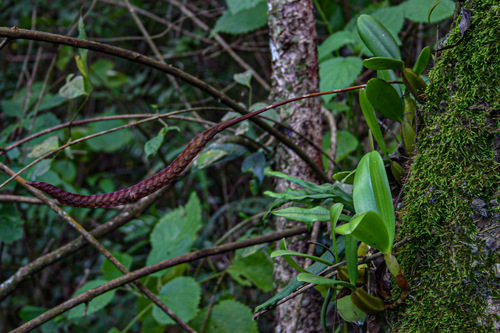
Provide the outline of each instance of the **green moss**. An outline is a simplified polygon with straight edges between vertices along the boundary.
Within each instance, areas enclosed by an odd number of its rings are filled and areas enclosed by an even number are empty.
[[[400,311],[394,321],[394,329],[401,332],[463,332],[492,331],[492,322],[499,319],[498,315],[486,315],[486,297],[498,297],[498,280],[490,269],[498,260],[498,253],[491,252],[478,235],[478,222],[482,220],[485,211],[491,216],[498,212],[498,207],[490,203],[500,200],[498,185],[500,180],[495,148],[495,138],[500,127],[499,115],[500,50],[499,35],[500,27],[500,7],[497,0],[471,1],[472,13],[472,22],[464,40],[456,47],[445,51],[441,54],[435,67],[429,75],[431,82],[428,89],[428,101],[422,113],[423,123],[420,128],[417,145],[419,153],[413,164],[410,178],[406,186],[400,238],[416,237],[398,252],[398,258],[412,288],[412,297]],[[449,38],[448,44],[452,44],[459,39],[458,18],[456,26]],[[488,203],[480,213],[474,202]],[[486,325],[480,325],[478,320],[486,320]]]

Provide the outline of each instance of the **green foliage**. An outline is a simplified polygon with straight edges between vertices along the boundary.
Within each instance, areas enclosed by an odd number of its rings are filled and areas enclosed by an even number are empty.
[[[340,57],[326,60],[320,63],[319,76],[320,74],[320,91],[326,91],[344,88],[350,86],[355,79],[360,73],[362,69],[362,62],[359,58],[353,57]],[[331,100],[333,96],[327,95],[322,97],[326,103]]]
[[[253,2],[253,6],[249,7],[248,5],[244,7],[240,5],[236,12],[229,10],[227,11],[220,17],[212,31],[212,36],[219,32],[222,32],[230,34],[238,34],[247,33],[263,27],[267,24],[267,6],[265,1]]]
[[[88,306],[81,304],[73,308],[68,312],[67,317],[69,319],[81,318],[85,312],[87,317],[107,306],[112,301],[115,294],[117,290],[111,290],[93,299],[89,302]],[[101,285],[109,281],[105,280],[93,280],[87,282],[80,288],[75,292],[74,296],[80,295],[86,291],[92,289]]]
[[[230,300],[223,301],[213,307],[205,331],[207,333],[232,333],[234,332],[257,333],[258,331],[256,322],[251,317],[251,310],[246,306],[238,302]],[[199,331],[202,326],[208,310],[204,309],[191,323],[193,328]]]
[[[258,288],[265,292],[270,292],[273,288],[273,282],[272,278],[273,270],[273,266],[267,255],[261,250],[249,255],[244,255],[243,250],[237,250],[233,263],[228,270],[228,272],[232,278],[242,285],[247,286],[251,286],[253,284]]]

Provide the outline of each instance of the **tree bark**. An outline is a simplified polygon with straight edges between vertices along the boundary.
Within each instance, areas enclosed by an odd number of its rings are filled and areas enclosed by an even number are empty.
[[[498,164],[500,160],[500,101],[499,97],[500,71],[500,46],[498,34],[500,27],[498,0],[473,0],[469,5],[472,15],[472,20],[463,40],[455,46],[440,53],[436,65],[429,75],[431,82],[427,91],[428,100],[422,114],[418,137],[418,154],[411,169],[411,175],[405,187],[405,200],[399,237],[414,236],[413,240],[402,247],[397,256],[412,288],[412,296],[393,318],[393,328],[399,332],[500,332],[499,278],[500,274],[499,254],[500,244],[500,200]],[[452,45],[460,39],[461,13],[445,45]]]
[[[296,96],[318,91],[319,87],[318,61],[317,50],[317,37],[315,26],[314,8],[311,0],[268,0],[268,6],[270,37],[270,45],[272,56],[272,80],[271,101],[281,101]],[[314,290],[309,293],[284,304],[277,309],[276,331],[283,332],[321,332],[320,313],[322,298],[320,294]],[[319,99],[307,99],[302,101],[289,104],[279,109],[281,120],[319,146],[322,147],[322,130]],[[280,148],[278,152],[277,169],[289,175],[311,181],[318,181],[311,170],[296,154],[285,148]],[[282,260],[278,260],[275,269],[275,279],[279,289],[285,286],[297,272],[292,269]],[[294,142],[302,148],[311,159],[321,166],[321,154],[296,134],[288,132]],[[304,252],[308,251],[305,239],[296,238],[288,243],[288,248],[295,251]],[[277,225],[278,230],[289,228],[297,223],[279,218]],[[281,180],[276,183],[276,190],[280,192],[289,187],[293,187],[291,183]]]

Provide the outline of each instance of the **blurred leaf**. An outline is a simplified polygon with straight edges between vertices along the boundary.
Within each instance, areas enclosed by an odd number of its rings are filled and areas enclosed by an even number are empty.
[[[359,142],[357,138],[348,131],[344,130],[337,131],[337,147],[335,159],[336,164],[346,158],[349,154],[353,152],[357,149]]]
[[[231,300],[227,300],[221,302],[213,307],[204,333],[258,333],[257,323],[252,318],[252,312],[250,308],[238,302]],[[199,332],[201,329],[207,313],[207,309],[203,309],[191,323],[192,328]]]
[[[198,168],[202,169],[213,164],[220,159],[228,154],[226,151],[222,150],[214,149],[210,149],[208,148],[207,150],[198,155],[199,156],[195,159],[194,166],[195,164]]]
[[[265,2],[265,0],[226,0],[227,5],[232,14],[236,14],[240,11],[252,8],[262,2]]]
[[[104,86],[111,89],[118,88],[127,83],[129,80],[127,76],[114,70],[115,66],[113,62],[108,59],[101,59],[96,60],[90,67],[91,70],[90,77],[93,83],[97,87]]]
[[[250,84],[252,77],[252,71],[250,70],[248,70],[242,73],[238,73],[233,75],[234,80],[241,85],[251,88],[251,84]]]
[[[7,244],[11,244],[16,241],[22,238],[23,234],[23,221],[20,214],[13,206],[2,204],[0,204],[0,241]]]
[[[380,113],[387,118],[395,121],[402,122],[404,115],[403,102],[395,88],[390,84],[383,80],[378,78],[374,78],[369,80],[366,86],[366,95],[371,105]]]
[[[194,318],[198,312],[198,307],[201,297],[201,287],[192,277],[179,277],[165,284],[160,290],[159,299],[177,315],[184,321],[187,322]],[[153,316],[158,323],[165,325],[176,324],[173,320],[159,308],[155,305],[153,305]]]
[[[422,103],[425,101],[425,93],[427,85],[423,79],[415,72],[411,69],[405,68],[403,72],[403,80],[407,88],[416,100]]]
[[[342,171],[344,172],[339,172],[334,174],[333,177],[334,180],[347,184],[352,185],[354,180],[355,172],[356,171]]]
[[[66,84],[60,88],[59,93],[62,97],[69,99],[78,98],[76,97],[84,96],[88,95],[84,87],[84,79],[82,75],[74,76],[74,74],[69,74],[66,79]]]
[[[260,186],[262,183],[264,176],[264,172],[266,165],[266,160],[265,155],[259,152],[251,154],[245,158],[242,164],[241,170],[245,173],[249,171],[253,173],[254,177],[258,180]]]
[[[244,257],[240,254],[244,251],[238,251],[233,263],[228,269],[228,273],[238,282],[243,285],[247,285],[241,277],[251,280],[255,285],[258,288],[265,292],[268,292],[274,289],[273,280],[273,265],[268,256],[261,250],[250,255]]]
[[[112,300],[116,292],[116,288],[103,294],[98,296],[90,301],[87,308],[86,317],[102,309],[109,304]],[[107,283],[109,281],[101,280],[93,280],[89,281],[76,291],[73,297],[77,296],[88,290],[98,287],[103,284]],[[68,319],[80,318],[83,317],[84,310],[85,308],[85,304],[80,304],[69,311],[68,315]]]
[[[133,140],[129,129],[122,129],[122,130],[102,135],[86,141],[86,143],[93,151],[98,152],[103,152],[110,153],[115,151],[123,147]],[[122,120],[110,120],[112,121],[90,123],[89,127],[91,132],[94,133],[98,133],[117,127],[124,125],[126,123]]]
[[[226,144],[212,144],[208,147],[195,159],[194,164],[201,169],[210,166],[223,162],[227,162],[235,159],[240,157],[245,154],[248,150],[247,148],[238,144],[228,143]]]
[[[119,269],[107,259],[105,259],[101,266],[101,270],[103,273],[105,279],[110,281],[124,275]],[[112,254],[125,268],[130,269],[133,260],[131,256],[126,253],[116,252]]]
[[[359,35],[369,50],[377,57],[382,57],[401,60],[401,55],[397,44],[391,33],[386,29],[384,25],[370,15],[366,15],[364,14],[359,17],[357,21],[357,27]]]
[[[59,146],[59,142],[58,137],[54,135],[44,140],[41,144],[35,145],[32,149],[32,150],[27,156],[30,158],[37,158],[45,154],[46,153],[58,148]]]
[[[340,31],[336,32],[328,37],[318,48],[318,52],[319,62],[326,60],[333,57],[332,52],[337,50],[343,46],[354,42],[351,32],[343,30],[345,31]]]
[[[353,83],[362,70],[362,61],[356,57],[338,57],[321,62],[319,71],[320,79],[320,90],[325,91],[334,90],[348,87]],[[322,96],[325,102],[329,102],[333,97],[333,95]]]
[[[253,7],[241,10],[233,14],[230,10],[227,10],[217,21],[213,30],[212,29],[211,38],[217,33],[222,32],[235,35],[247,33],[263,27],[267,25],[267,5],[265,1],[259,2]]]
[[[292,256],[283,256],[283,258],[289,266],[300,272],[308,272],[298,264]],[[283,238],[280,242],[280,250],[288,250],[285,239]]]
[[[301,281],[318,285],[331,286],[331,287],[336,286],[340,286],[350,288],[354,288],[352,287],[354,286],[347,282],[343,281],[335,280],[321,276],[309,273],[300,273],[297,277],[298,281]]]
[[[32,178],[34,179],[38,178],[42,176],[50,170],[50,165],[52,161],[52,159],[46,159],[42,160],[35,166],[31,175]]]
[[[429,23],[429,14],[430,16],[430,23],[434,23],[443,20],[452,16],[455,8],[455,3],[451,0],[444,0],[432,10],[431,16],[429,13],[435,1],[433,0],[408,0],[400,4],[400,6],[403,10],[405,17],[415,22],[424,23]]]

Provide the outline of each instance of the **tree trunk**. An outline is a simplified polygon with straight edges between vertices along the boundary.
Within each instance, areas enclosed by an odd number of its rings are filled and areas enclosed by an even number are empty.
[[[269,15],[270,45],[272,56],[272,84],[271,101],[281,101],[296,96],[318,91],[319,85],[317,46],[317,36],[315,28],[314,8],[311,0],[298,1],[294,0],[268,0]],[[321,332],[320,313],[322,298],[318,292],[313,291],[303,296],[297,298],[280,306],[277,311],[277,324],[276,331],[285,332]],[[289,104],[279,109],[281,120],[320,147],[322,146],[322,131],[319,99],[308,99],[302,101]],[[278,152],[277,169],[287,174],[310,181],[317,181],[311,169],[295,154],[285,148],[280,148]],[[292,269],[282,260],[278,260],[275,269],[275,279],[279,289],[285,286],[297,272]],[[291,139],[304,150],[317,164],[321,166],[321,154],[296,134],[290,132]],[[288,243],[289,249],[301,252],[308,252],[306,240],[296,238]],[[296,223],[282,219],[278,219],[277,226],[279,230],[290,227]],[[285,181],[277,181],[276,191],[282,191],[293,185]]]
[[[429,75],[431,82],[427,91],[428,98],[425,108],[420,115],[422,119],[418,135],[418,154],[413,164],[409,180],[405,187],[405,199],[399,237],[403,239],[410,236],[415,237],[400,249],[397,255],[412,288],[412,296],[393,318],[393,329],[400,332],[487,332],[500,331],[500,303],[498,298],[500,269],[499,259],[500,237],[500,194],[499,187],[500,137],[499,133],[500,117],[500,80],[499,5],[498,0],[474,0],[469,4],[472,14],[472,20],[463,40],[455,47],[445,50],[438,55],[437,64]],[[450,46],[460,39],[459,23],[461,19],[460,14],[446,44]]]

